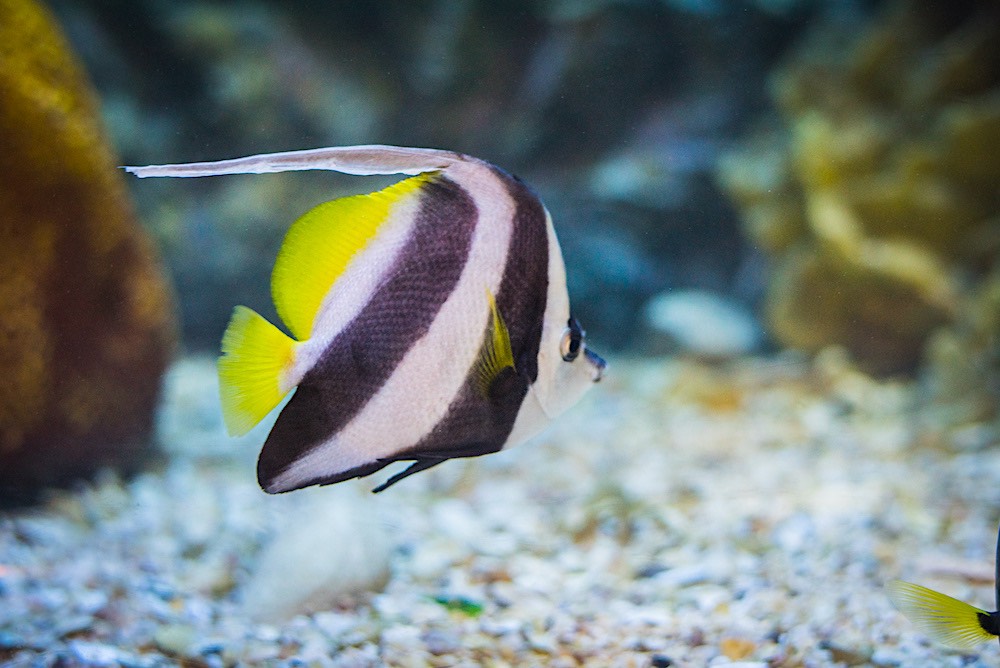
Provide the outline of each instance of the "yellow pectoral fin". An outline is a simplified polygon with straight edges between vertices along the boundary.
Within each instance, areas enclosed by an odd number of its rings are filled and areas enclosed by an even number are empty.
[[[282,382],[282,378],[293,362],[295,342],[254,311],[237,305],[222,339],[222,355],[218,362],[221,404],[225,423],[230,436],[239,436],[248,432],[266,416],[291,389]]]
[[[970,650],[995,636],[984,629],[980,621],[980,615],[988,615],[989,613],[959,600],[922,586],[897,580],[887,583],[886,588],[890,599],[896,608],[914,623],[916,627],[936,642],[958,650]]]
[[[414,193],[435,175],[431,172],[406,179],[378,192],[342,198],[316,206],[294,222],[286,235],[272,271],[272,296],[279,316],[298,341],[310,338],[314,321],[324,299],[337,279],[342,275],[350,260],[376,236],[381,226],[390,218],[392,206]]]
[[[487,288],[487,294],[490,311],[490,323],[488,332],[476,363],[476,372],[480,387],[484,395],[488,396],[493,383],[502,371],[507,368],[514,368],[514,362],[508,330],[500,314],[492,293]]]

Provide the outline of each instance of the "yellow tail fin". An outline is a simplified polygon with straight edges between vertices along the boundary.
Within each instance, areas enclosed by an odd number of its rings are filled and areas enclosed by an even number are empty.
[[[979,615],[990,615],[987,611],[976,608],[966,603],[922,586],[897,580],[887,583],[886,588],[890,599],[896,608],[912,621],[916,627],[936,642],[958,650],[970,650],[996,636],[983,628]]]
[[[222,340],[222,355],[218,362],[221,405],[226,426],[230,436],[239,436],[247,433],[267,415],[292,388],[283,383],[283,377],[293,361],[296,342],[254,311],[244,306],[236,306]]]

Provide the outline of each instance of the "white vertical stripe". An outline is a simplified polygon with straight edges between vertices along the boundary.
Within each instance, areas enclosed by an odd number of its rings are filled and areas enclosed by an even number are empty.
[[[594,371],[583,352],[572,362],[562,360],[561,344],[571,312],[567,289],[565,265],[550,215],[546,212],[549,254],[549,282],[546,307],[538,358],[538,375],[522,405],[521,411],[505,447],[526,439],[537,433],[549,422],[577,402],[594,383]],[[543,416],[537,415],[532,404],[536,404]]]

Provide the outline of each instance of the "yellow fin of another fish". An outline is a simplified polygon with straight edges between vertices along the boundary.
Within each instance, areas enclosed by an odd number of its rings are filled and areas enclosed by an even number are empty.
[[[303,215],[292,224],[281,247],[272,272],[272,295],[278,314],[295,337],[300,341],[310,338],[315,318],[324,299],[335,282],[342,274],[353,256],[365,247],[376,235],[380,227],[389,217],[391,207],[405,197],[415,192],[436,173],[430,172],[406,179],[378,192],[347,197],[320,204]]]
[[[938,643],[960,650],[970,650],[995,636],[984,629],[980,621],[980,615],[989,615],[989,613],[959,600],[922,586],[897,580],[887,583],[886,588],[890,599],[895,607],[908,618],[922,632]]]
[[[490,310],[490,330],[476,363],[476,373],[479,380],[480,387],[484,395],[488,395],[493,382],[506,367],[514,368],[514,362],[508,330],[499,312],[495,299],[491,292],[487,289],[487,294]]]
[[[218,362],[221,401],[224,420],[230,436],[239,436],[248,432],[266,416],[292,388],[284,385],[282,378],[293,362],[295,342],[260,315],[245,306],[236,306],[222,340],[222,355]]]

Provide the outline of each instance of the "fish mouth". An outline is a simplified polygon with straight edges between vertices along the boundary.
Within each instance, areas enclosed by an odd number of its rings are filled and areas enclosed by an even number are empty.
[[[584,353],[586,360],[590,363],[593,368],[593,382],[600,382],[607,367],[606,361],[601,357],[589,349],[585,348]]]

